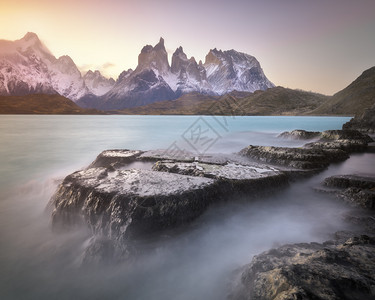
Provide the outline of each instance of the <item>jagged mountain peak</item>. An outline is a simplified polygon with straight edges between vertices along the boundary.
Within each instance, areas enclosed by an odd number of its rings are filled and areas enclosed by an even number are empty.
[[[233,90],[248,91],[263,90],[273,86],[265,76],[258,61],[252,56],[233,50],[223,51],[216,48],[209,50],[204,63],[186,55],[182,46],[178,47],[173,54],[170,66],[164,40],[162,36],[155,46],[147,45],[143,47],[138,57],[138,66],[134,71],[130,69],[121,73],[116,82],[112,79],[107,79],[98,71],[89,70],[82,78],[81,73],[71,58],[66,55],[57,58],[51,54],[35,33],[29,32],[21,39],[14,41],[0,40],[0,94],[45,92],[50,93],[58,93],[73,100],[84,99],[86,106],[110,109],[134,106],[169,99],[174,99],[183,94],[194,92],[215,95],[221,95]]]
[[[32,32],[28,32],[25,36],[18,40],[13,42],[11,40],[10,43],[12,43],[15,48],[12,52],[17,51],[28,54],[34,53],[40,56],[44,56],[46,58],[50,60],[54,60],[54,57],[48,48],[42,43],[37,34],[36,34]]]
[[[146,69],[150,69],[159,74],[165,74],[169,72],[170,68],[168,60],[168,55],[164,45],[164,39],[160,37],[159,43],[154,46],[148,45],[144,47],[138,57],[138,65],[135,71],[137,73],[141,72]]]
[[[40,41],[38,35],[33,32],[27,32],[23,38],[21,40],[29,41],[31,40],[36,41]]]
[[[186,56],[186,55],[183,50],[183,47],[181,46],[177,48],[173,54],[174,55],[179,56],[177,55],[182,55]]]
[[[122,81],[122,80],[127,78],[133,71],[130,67],[128,70],[126,70],[122,71],[118,77],[118,79],[116,81],[117,83]]]
[[[207,55],[206,54],[205,61],[204,65],[210,64],[214,64],[218,65],[222,63],[222,61],[218,58],[217,54],[219,54],[219,51],[215,48],[216,49],[211,49]]]
[[[166,51],[165,48],[164,41],[165,40],[161,37],[160,36],[159,43],[155,45],[154,50],[157,51],[161,50]]]
[[[95,71],[90,70],[86,72],[86,73],[83,77],[84,80],[87,87],[92,94],[99,96],[101,96],[111,90],[111,89],[115,84],[115,83],[114,79],[110,78],[109,79],[103,76],[99,70],[95,70]]]
[[[258,61],[253,56],[233,50],[229,50],[223,51],[215,48],[210,50],[206,57],[204,65],[208,81],[211,85],[216,87],[215,91],[219,94],[222,94],[230,92],[234,90],[241,91],[248,91],[253,92],[257,90],[263,90],[275,86],[266,77],[263,72]]]
[[[63,56],[57,59],[41,41],[35,33],[29,32],[25,36],[18,40],[0,42],[0,47],[2,54],[0,57],[0,94],[5,95],[9,95],[43,93],[53,94],[58,93],[73,100],[77,100],[89,92],[83,81],[81,74],[71,58],[68,56]]]
[[[62,55],[64,56],[60,56],[58,59],[59,62],[69,65],[74,65],[75,67],[75,64],[71,57],[67,55]]]

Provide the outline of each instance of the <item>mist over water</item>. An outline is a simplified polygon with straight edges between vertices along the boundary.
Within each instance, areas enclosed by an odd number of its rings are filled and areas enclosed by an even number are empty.
[[[153,240],[143,242],[144,253],[130,262],[89,267],[80,267],[83,250],[91,234],[84,228],[64,234],[52,233],[50,226],[50,214],[46,209],[47,204],[61,179],[68,174],[90,163],[102,150],[114,148],[146,149],[165,148],[177,141],[178,145],[190,146],[181,136],[197,117],[92,116],[2,116],[0,120],[0,131],[2,142],[0,153],[1,164],[0,199],[0,299],[221,299],[225,299],[233,273],[236,269],[250,262],[254,255],[273,247],[288,243],[322,241],[330,239],[335,231],[347,229],[348,224],[344,223],[341,216],[349,207],[325,194],[316,193],[311,189],[329,175],[355,173],[365,175],[373,174],[372,166],[367,162],[374,161],[375,153],[356,154],[344,163],[332,165],[325,171],[311,178],[299,181],[271,196],[249,201],[246,196],[212,207],[198,219],[185,227],[163,233]],[[304,141],[288,141],[275,138],[280,132],[297,128],[313,130],[337,129],[349,119],[342,118],[258,117],[242,117],[232,121],[229,131],[218,131],[222,137],[210,148],[211,152],[229,153],[237,151],[249,144],[261,145],[301,146]]]

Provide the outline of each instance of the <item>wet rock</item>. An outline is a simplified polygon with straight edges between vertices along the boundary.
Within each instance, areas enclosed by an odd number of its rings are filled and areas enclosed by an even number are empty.
[[[286,166],[299,169],[322,169],[328,166],[330,163],[344,160],[349,157],[347,153],[339,149],[321,149],[299,148],[278,147],[268,146],[248,146],[240,151],[240,154],[248,157],[257,160],[267,163]]]
[[[328,130],[322,132],[321,137],[322,139],[333,140],[362,140],[368,143],[373,141],[372,138],[367,135],[356,130]]]
[[[83,253],[82,258],[82,266],[98,266],[104,263],[105,264],[113,262],[115,259],[115,254],[116,250],[113,241],[105,237],[94,236],[89,239]]]
[[[367,141],[361,140],[352,140],[346,139],[346,140],[324,141],[319,141],[311,143],[306,144],[305,146],[306,148],[315,149],[320,149],[324,150],[333,149],[338,149],[344,151],[348,153],[355,152],[361,152],[366,150],[368,145]]]
[[[335,176],[332,176],[324,180],[323,185],[329,188],[328,191],[335,194],[340,198],[349,203],[353,205],[362,207],[367,209],[374,210],[375,208],[375,178],[355,175],[339,175]]]
[[[195,160],[195,156],[191,153],[187,151],[174,151],[176,152],[165,150],[152,150],[144,152],[142,155],[140,155],[139,159],[147,161],[155,161],[169,159],[184,162],[191,162]]]
[[[320,141],[315,142],[306,144],[305,147],[315,149],[340,149],[349,153],[354,152],[358,152],[366,150],[368,143],[373,141],[371,137],[356,130],[329,130],[322,132]]]
[[[127,164],[135,161],[137,157],[138,157],[144,152],[137,150],[130,150],[124,149],[126,150],[108,150],[104,151],[98,155],[94,162],[90,164],[89,168],[101,167],[112,168],[120,167]]]
[[[287,131],[282,133],[277,137],[284,138],[301,140],[305,140],[317,138],[321,135],[321,132],[310,131],[300,130],[294,130],[289,132]]]
[[[299,169],[323,169],[331,163],[342,161],[348,158],[351,152],[363,151],[367,148],[368,144],[372,139],[367,135],[354,130],[329,130],[321,133],[318,141],[305,144],[304,147],[296,148],[265,146],[249,146],[241,150],[240,154],[259,161],[273,164],[286,166]],[[285,133],[285,136],[289,136],[293,133]],[[300,134],[300,130],[295,135]],[[303,136],[305,133],[301,133]]]
[[[186,176],[170,173],[158,172],[147,170],[116,170],[109,173],[106,168],[90,168],[67,176],[53,197],[52,201],[55,207],[52,217],[52,224],[55,228],[70,227],[78,223],[87,223],[95,235],[106,236],[114,240],[124,241],[130,238],[146,235],[161,229],[176,226],[199,216],[213,200],[219,198],[215,181],[209,178]]]
[[[315,299],[336,300],[341,299],[346,300],[375,299],[375,238],[364,235],[351,237],[341,244],[329,243],[321,244],[317,243],[286,245],[279,248],[270,250],[254,257],[251,263],[244,267],[238,280],[230,299],[249,299],[254,300],[295,299],[306,300]]]
[[[52,210],[52,225],[55,230],[69,229],[78,225],[88,225],[95,237],[102,237],[90,244],[84,257],[89,261],[100,260],[100,253],[106,256],[110,245],[104,242],[105,238],[112,241],[117,254],[137,253],[133,241],[146,238],[158,231],[174,228],[191,221],[203,213],[209,205],[232,198],[236,195],[244,195],[248,198],[253,198],[279,189],[289,183],[286,173],[275,168],[257,163],[252,163],[242,157],[233,155],[233,159],[224,155],[207,155],[195,157],[188,153],[178,153],[178,155],[171,155],[161,150],[144,152],[127,150],[112,150],[102,152],[88,168],[68,175],[60,185],[51,200]],[[153,163],[152,169],[147,167]]]
[[[351,119],[351,120],[343,125],[343,129],[352,129],[371,134],[375,134],[375,104],[370,108],[368,109],[361,115]]]
[[[288,176],[284,173],[272,167],[264,165],[243,165],[230,162],[225,164],[213,164],[200,162],[198,161],[189,163],[168,161],[159,161],[154,165],[153,169],[158,171],[182,174],[183,175],[197,176],[215,179],[220,187],[220,190],[228,191],[232,194],[238,194],[245,193],[252,196],[262,194],[273,191],[287,185],[288,183]]]

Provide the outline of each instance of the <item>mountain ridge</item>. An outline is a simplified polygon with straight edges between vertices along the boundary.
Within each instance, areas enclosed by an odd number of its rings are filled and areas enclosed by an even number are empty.
[[[234,50],[224,51],[214,49],[210,51],[206,58],[211,54],[217,57],[217,65],[213,65],[214,60],[206,60],[205,65],[201,62],[197,63],[194,57],[189,58],[184,52],[182,47],[178,47],[172,56],[170,66],[163,38],[154,46],[148,45],[144,46],[139,55],[137,69],[122,72],[116,82],[102,76],[99,71],[90,71],[83,76],[71,58],[66,55],[56,58],[40,40],[35,33],[27,33],[21,40],[11,41],[0,40],[0,95],[23,95],[35,93],[60,94],[74,101],[84,107],[93,107],[107,110],[138,106],[164,100],[171,100],[189,92],[199,92],[204,94],[221,95],[235,90],[252,92],[258,89],[266,89],[274,86],[267,78],[255,57]],[[206,68],[211,68],[208,76]]]

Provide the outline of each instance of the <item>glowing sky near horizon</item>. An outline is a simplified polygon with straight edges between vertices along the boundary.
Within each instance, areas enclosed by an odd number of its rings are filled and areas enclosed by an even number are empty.
[[[332,94],[345,87],[365,70],[375,65],[375,0],[369,0],[234,0],[229,1],[217,0],[192,0],[188,1],[172,0],[104,0],[53,0],[0,0],[0,39],[14,40],[22,38],[27,32],[35,32],[56,57],[67,54],[71,57],[83,73],[89,69],[98,69],[107,76],[111,76],[116,79],[120,72],[126,69],[136,67],[139,52],[145,44],[156,44],[162,36],[170,58],[176,48],[182,45],[187,55],[203,61],[210,48],[216,48],[224,50],[233,49],[253,55],[259,60],[267,77],[277,85],[314,91],[326,94]]]

